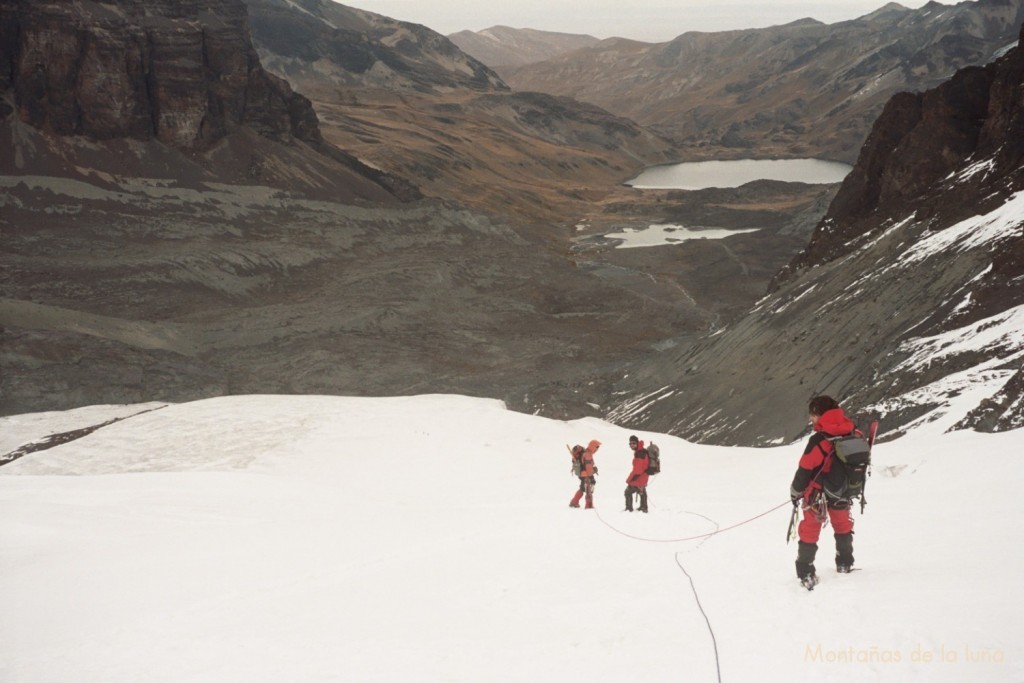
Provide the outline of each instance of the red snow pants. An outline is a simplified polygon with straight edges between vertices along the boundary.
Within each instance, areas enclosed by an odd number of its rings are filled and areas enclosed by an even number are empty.
[[[811,544],[817,544],[824,521],[819,520],[812,509],[804,509],[804,516],[798,526],[798,535],[800,541]],[[852,532],[854,523],[849,507],[841,509],[835,509],[828,506],[827,511],[830,522],[836,534],[844,534]]]

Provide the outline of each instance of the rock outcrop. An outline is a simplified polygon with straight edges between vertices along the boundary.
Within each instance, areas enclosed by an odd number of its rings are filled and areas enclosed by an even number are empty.
[[[3,115],[15,114],[19,122],[53,138],[72,138],[104,143],[110,141],[156,142],[183,153],[187,159],[218,165],[213,156],[200,160],[237,130],[253,134],[264,140],[285,145],[304,145],[323,157],[318,161],[326,173],[339,164],[354,196],[382,200],[392,197],[415,198],[418,193],[410,185],[371,168],[342,151],[325,144],[310,100],[292,90],[288,83],[264,70],[250,38],[246,8],[240,0],[201,2],[194,0],[135,0],[66,2],[18,0],[0,6],[0,86],[9,105]],[[239,178],[227,177],[223,170],[210,174],[220,180],[253,180],[288,185],[287,173],[260,175],[261,159],[251,153],[252,141],[238,143],[248,158],[219,159],[221,166],[237,166]],[[123,163],[112,150],[105,164],[95,154],[92,161],[108,172],[123,171]],[[67,166],[83,165],[75,158]]]
[[[321,141],[316,117],[307,99],[291,90],[287,83],[263,70],[249,38],[245,6],[238,1],[204,2],[186,0],[97,2],[21,1],[3,6],[4,37],[0,64],[7,65],[0,87],[13,89],[18,114],[25,123],[63,136],[80,135],[100,140],[127,137],[143,140],[154,138],[181,150],[207,150],[224,137],[231,126],[246,126],[271,139]]]

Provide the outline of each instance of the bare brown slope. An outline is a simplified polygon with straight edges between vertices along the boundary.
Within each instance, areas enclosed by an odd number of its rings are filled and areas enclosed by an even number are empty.
[[[551,95],[514,93],[487,67],[461,52],[447,39],[422,27],[321,0],[305,3],[303,12],[282,0],[247,0],[253,17],[254,38],[264,63],[314,102],[326,138],[373,166],[410,179],[429,196],[455,199],[489,211],[570,225],[591,208],[594,198],[617,192],[615,187],[649,164],[664,162],[673,156],[670,143],[631,121],[586,104]]]
[[[592,36],[526,29],[518,29],[505,26],[494,26],[480,31],[463,31],[449,35],[449,39],[465,52],[500,72],[503,67],[516,67],[531,63],[544,61],[572,51],[597,44],[600,40]]]

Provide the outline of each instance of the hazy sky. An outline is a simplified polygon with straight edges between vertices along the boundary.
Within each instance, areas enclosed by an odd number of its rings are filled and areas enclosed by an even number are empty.
[[[716,31],[744,28],[758,28],[810,17],[829,23],[855,18],[871,12],[886,4],[885,0],[820,0],[814,3],[803,0],[748,0],[744,2],[704,0],[654,0],[635,2],[628,0],[343,0],[341,4],[363,9],[396,19],[421,24],[446,35],[462,30],[480,30],[496,25],[593,35],[599,38],[618,36],[653,42],[667,41],[687,31]],[[909,8],[921,8],[928,0],[901,0],[900,4]],[[952,0],[942,4],[955,4]]]

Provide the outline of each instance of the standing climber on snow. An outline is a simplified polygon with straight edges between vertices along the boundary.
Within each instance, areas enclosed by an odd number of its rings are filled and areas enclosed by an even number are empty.
[[[855,426],[835,400],[828,396],[817,396],[810,401],[808,411],[814,434],[810,437],[791,485],[790,495],[794,505],[802,504],[804,515],[798,527],[799,544],[796,565],[797,575],[805,587],[812,588],[818,581],[814,564],[820,532],[825,522],[831,522],[834,532],[836,551],[835,561],[838,573],[849,573],[853,564],[853,523],[850,500],[825,494],[824,486],[833,467],[839,468],[843,465],[833,459],[834,445],[828,438],[855,433]]]
[[[644,447],[643,442],[639,440],[637,436],[631,435],[629,439],[629,445],[634,454],[631,471],[626,480],[627,486],[624,493],[625,497],[625,511],[633,512],[633,494],[639,494],[640,499],[639,512],[648,513],[648,505],[646,488],[649,479],[648,470],[649,461],[648,452]]]
[[[591,440],[586,449],[578,444],[571,449],[573,461],[573,474],[579,477],[580,482],[579,489],[568,505],[573,508],[579,508],[580,499],[585,496],[585,509],[593,509],[593,492],[596,481],[595,475],[599,472],[592,458],[602,443],[596,440]]]

